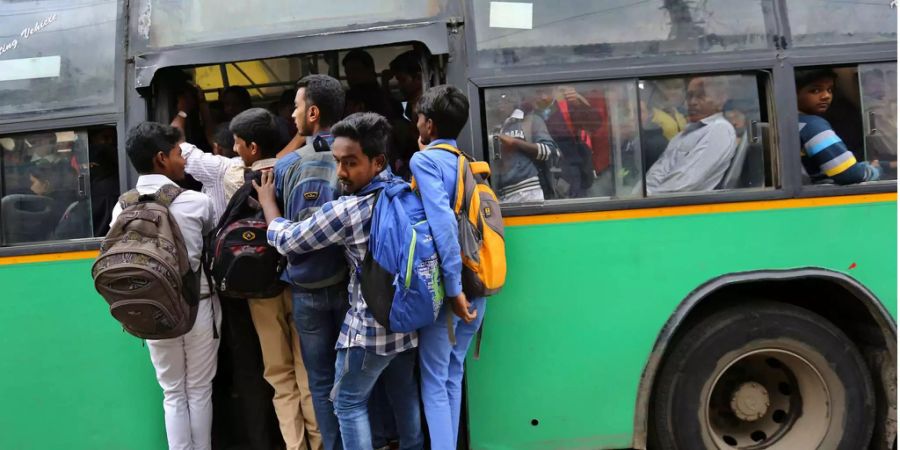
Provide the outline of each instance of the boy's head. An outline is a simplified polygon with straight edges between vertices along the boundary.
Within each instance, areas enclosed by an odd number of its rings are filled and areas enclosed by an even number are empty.
[[[227,119],[230,119],[236,116],[240,113],[252,107],[251,95],[247,89],[241,86],[229,86],[222,92],[221,101],[223,111]]]
[[[811,69],[811,70],[796,71],[796,85],[798,101],[798,110],[804,114],[815,115],[820,115],[825,113],[832,104],[835,81],[837,77],[836,73],[829,69]]]
[[[234,145],[235,143],[234,136],[229,127],[231,122],[227,122],[218,125],[215,129],[213,137],[213,153],[217,155],[224,156],[228,158],[232,158],[237,155],[234,151]]]
[[[61,191],[74,190],[75,186],[75,173],[72,167],[64,163],[47,163],[33,165],[29,171],[30,185],[30,190],[37,195],[48,196]]]
[[[411,50],[399,55],[391,61],[389,65],[390,69],[398,83],[398,85],[406,100],[413,100],[421,93],[422,87],[422,70],[419,59],[419,53],[415,50]]]
[[[356,86],[368,84],[377,83],[377,78],[374,60],[370,54],[364,50],[358,49],[353,49],[346,54],[342,60],[342,65],[344,68],[348,85],[352,88]]]
[[[251,108],[235,116],[230,123],[229,128],[234,136],[234,151],[243,161],[245,165],[249,166],[261,159],[275,157],[280,149],[278,147],[280,136],[274,116],[268,110],[261,108]]]
[[[126,142],[126,152],[133,166],[138,173],[143,175],[152,174],[166,175],[171,180],[178,181],[184,179],[185,175],[184,169],[185,162],[179,146],[182,136],[180,131],[173,127],[154,122],[143,122],[132,129],[128,134]]]
[[[456,139],[467,122],[469,109],[469,103],[467,98],[458,88],[446,85],[429,88],[419,100],[416,109],[418,113],[417,126],[421,142],[426,145],[435,139]]]
[[[299,133],[304,136],[311,136],[320,130],[328,128],[341,119],[344,110],[345,94],[341,83],[334,78],[326,75],[315,74],[306,76],[297,82],[297,90],[295,98],[295,107],[292,117],[293,117]]]
[[[354,113],[333,126],[331,132],[335,139],[331,149],[338,166],[337,174],[344,193],[355,193],[370,183],[372,179],[386,167],[387,154],[387,143],[391,133],[391,128],[387,120],[377,113]]]

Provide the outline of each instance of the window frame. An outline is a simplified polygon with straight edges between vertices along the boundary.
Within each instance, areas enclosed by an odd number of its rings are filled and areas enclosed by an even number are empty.
[[[127,156],[125,152],[125,108],[126,104],[125,85],[126,76],[125,45],[127,15],[125,7],[126,2],[119,1],[117,5],[117,15],[113,71],[113,93],[114,101],[112,106],[90,107],[67,111],[56,111],[29,117],[20,117],[0,118],[0,135],[84,128],[94,126],[115,126],[117,135],[117,152],[120,175],[127,164]],[[0,247],[0,257],[69,252],[99,249],[101,237],[48,241]],[[120,176],[120,192],[125,192],[129,185],[125,176]]]
[[[474,53],[476,46],[474,32],[468,32],[465,41],[472,54],[467,57],[468,73],[465,87],[471,103],[480,107],[470,109],[469,125],[461,137],[476,158],[485,160],[484,89],[501,87],[526,87],[531,85],[619,80],[623,79],[742,72],[763,70],[770,72],[768,99],[773,115],[770,121],[775,140],[772,158],[776,159],[778,174],[773,186],[762,189],[725,191],[630,199],[591,198],[555,200],[538,205],[504,205],[502,211],[506,217],[710,204],[897,192],[897,182],[886,181],[863,185],[839,186],[802,186],[800,154],[792,143],[799,142],[798,118],[782,112],[795,110],[797,103],[794,79],[796,67],[823,65],[846,65],[897,61],[897,43],[837,44],[819,47],[785,48],[789,43],[786,24],[787,18],[784,0],[776,0],[776,21],[779,31],[776,49],[735,51],[724,54],[688,55],[666,55],[638,58],[622,58],[555,66],[511,67],[500,70],[477,67]],[[472,0],[465,3],[470,18],[474,10]]]

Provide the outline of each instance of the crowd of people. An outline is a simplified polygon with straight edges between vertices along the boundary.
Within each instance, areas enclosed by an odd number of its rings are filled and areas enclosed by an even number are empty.
[[[268,242],[288,259],[275,297],[238,299],[220,297],[217,286],[203,285],[197,318],[191,331],[178,338],[146,341],[163,393],[167,436],[170,449],[205,449],[211,446],[213,380],[219,367],[217,330],[221,328],[223,341],[240,339],[241,314],[248,314],[262,354],[262,376],[274,391],[271,400],[285,447],[289,449],[366,449],[386,447],[393,440],[403,449],[424,448],[426,440],[420,417],[424,412],[431,449],[455,449],[461,412],[463,364],[469,345],[484,316],[485,298],[468,298],[462,293],[461,256],[451,198],[457,189],[456,156],[444,151],[428,151],[435,144],[457,145],[455,140],[469,118],[469,100],[456,88],[443,85],[424,91],[418,60],[402,54],[391,65],[407,103],[394,106],[387,92],[380,88],[371,58],[364,52],[349,52],[342,62],[349,75],[347,92],[338,80],[326,75],[307,75],[296,84],[291,117],[296,136],[286,139],[277,112],[248,106],[241,95],[235,95],[237,106],[225,108],[228,134],[213,117],[202,96],[188,90],[178,97],[178,113],[168,125],[146,121],[129,132],[125,151],[139,176],[135,190],[147,195],[167,184],[183,183],[188,175],[201,185],[199,191],[186,191],[174,200],[169,209],[182,234],[193,271],[199,270],[204,236],[214,228],[238,190],[245,186],[246,173],[261,173],[252,183],[268,224]],[[371,185],[400,179],[397,172],[416,178],[436,243],[447,301],[434,324],[410,333],[391,332],[374,319],[361,294],[359,272],[368,244],[375,195],[355,195]],[[325,151],[335,160],[342,195],[306,216],[286,200],[294,189],[292,173],[315,153]],[[298,281],[310,270],[342,266],[328,282],[313,287]],[[192,116],[201,115],[203,132],[192,135],[212,142],[213,152],[206,152],[188,140]],[[123,209],[118,204],[110,221],[114,223]],[[404,139],[412,140],[412,150],[401,146]],[[312,252],[316,258],[301,257]]]

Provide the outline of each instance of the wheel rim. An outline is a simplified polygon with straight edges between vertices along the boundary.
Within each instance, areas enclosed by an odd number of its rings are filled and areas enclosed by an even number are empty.
[[[827,384],[821,374],[809,360],[791,351],[779,349],[762,349],[737,355],[728,365],[718,372],[708,392],[703,412],[708,436],[719,449],[765,449],[816,448],[826,437],[832,417],[831,410],[833,403]]]

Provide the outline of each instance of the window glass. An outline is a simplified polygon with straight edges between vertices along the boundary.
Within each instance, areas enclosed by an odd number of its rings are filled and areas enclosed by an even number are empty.
[[[645,1],[611,0],[601,2],[590,0],[539,0],[531,2],[473,1],[478,65],[485,67],[560,64],[620,57],[654,55],[712,53],[738,50],[771,48],[770,38],[772,0],[717,0],[693,1],[649,0]]]
[[[111,0],[47,0],[26,2],[9,0],[0,1],[0,54],[0,117],[30,114],[53,110],[68,110],[87,107],[109,106],[114,104],[116,32],[118,2]]]
[[[180,45],[270,35],[289,32],[294,33],[331,28],[339,28],[388,22],[414,20],[435,17],[446,9],[449,0],[372,0],[366,1],[346,0],[318,1],[258,0],[246,2],[224,2],[217,0],[195,0],[188,2],[177,0],[140,0],[132,6],[133,21],[136,27],[135,47],[138,51],[150,48],[155,49]]]
[[[862,110],[864,123],[865,145],[866,160],[877,160],[882,171],[882,179],[897,180],[897,133],[898,129],[897,116],[897,67],[896,63],[879,64],[861,65],[859,71]]]
[[[814,46],[824,44],[879,42],[897,41],[897,14],[890,1],[856,0],[791,0],[786,2],[789,21],[794,46]]]
[[[801,159],[804,184],[832,184],[847,185],[896,178],[896,89],[895,64],[878,64],[867,66],[801,68],[795,74],[798,101]],[[886,81],[885,76],[894,77]]]
[[[527,203],[580,198],[632,198],[654,195],[763,187],[771,184],[770,165],[770,140],[756,74],[598,82],[486,89],[484,96],[489,156],[492,166],[492,182],[503,203]]]
[[[0,150],[3,156],[0,162],[0,243],[5,246],[18,244],[91,237],[105,235],[119,191],[115,127],[110,126],[76,130],[59,130],[0,136]]]

